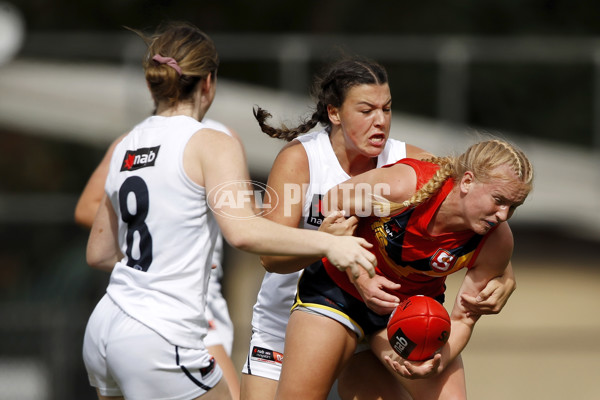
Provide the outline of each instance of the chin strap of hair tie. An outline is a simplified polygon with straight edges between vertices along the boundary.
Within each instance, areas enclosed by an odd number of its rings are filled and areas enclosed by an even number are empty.
[[[161,64],[166,64],[174,69],[180,76],[182,75],[182,71],[180,67],[175,59],[170,57],[164,57],[158,54],[155,54],[152,59],[157,62]]]

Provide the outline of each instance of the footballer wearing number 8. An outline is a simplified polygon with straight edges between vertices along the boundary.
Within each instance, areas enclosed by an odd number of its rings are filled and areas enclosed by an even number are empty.
[[[372,247],[363,239],[290,228],[256,216],[253,206],[245,201],[242,207],[224,205],[222,210],[214,210],[218,199],[209,195],[212,189],[225,182],[248,182],[248,185],[231,185],[233,198],[251,188],[243,150],[239,141],[220,131],[210,129],[201,122],[214,99],[219,59],[212,39],[191,24],[171,22],[149,37],[139,33],[149,46],[143,62],[146,81],[156,106],[156,113],[138,124],[114,148],[105,185],[105,195],[100,205],[90,232],[86,256],[89,266],[111,271],[107,291],[90,316],[84,337],[83,356],[91,385],[95,387],[99,399],[232,399],[221,368],[207,350],[204,341],[208,327],[206,313],[207,289],[213,254],[220,230],[227,241],[236,248],[261,254],[329,256],[340,269],[350,268],[356,276],[362,268],[373,275],[375,258],[366,248]]]

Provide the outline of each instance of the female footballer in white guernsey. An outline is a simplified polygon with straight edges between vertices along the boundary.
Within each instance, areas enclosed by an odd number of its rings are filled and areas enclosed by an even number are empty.
[[[208,351],[214,357],[221,368],[233,399],[239,399],[240,393],[240,384],[237,370],[231,358],[234,336],[234,331],[226,300],[223,296],[221,288],[221,280],[223,276],[223,244],[222,235],[218,236],[213,255],[213,267],[211,271],[207,292],[206,310],[209,329],[204,341]],[[125,134],[113,141],[101,161],[93,172],[85,186],[77,202],[74,214],[75,222],[80,225],[89,229],[92,225],[99,206],[104,194],[104,186],[108,172],[110,162],[115,146],[122,140]],[[221,131],[239,140],[237,133],[230,128],[215,120],[204,118],[201,122],[208,128]]]
[[[220,367],[208,352],[203,340],[208,330],[206,315],[207,289],[214,249],[220,230],[227,241],[236,248],[261,254],[327,257],[342,270],[350,269],[358,277],[361,267],[373,275],[375,259],[365,240],[287,227],[256,216],[252,204],[245,200],[240,204],[222,201],[223,196],[235,199],[251,190],[244,154],[240,142],[222,132],[208,128],[200,122],[214,99],[218,58],[214,44],[209,37],[190,24],[176,23],[167,25],[155,35],[144,37],[149,47],[143,62],[147,85],[156,104],[156,114],[141,122],[116,145],[111,159],[103,198],[91,229],[86,256],[88,264],[95,268],[112,271],[106,293],[90,316],[84,337],[83,356],[91,385],[95,387],[99,398],[156,399],[231,399]]]
[[[305,189],[299,202],[276,208],[267,217],[279,223],[309,229],[319,229],[338,234],[352,234],[357,218],[323,219],[320,208],[321,197],[331,188],[355,175],[406,157],[419,158],[427,154],[424,150],[389,138],[392,100],[386,71],[382,66],[370,60],[359,58],[348,58],[333,62],[313,86],[313,96],[316,100],[315,110],[309,119],[296,128],[274,128],[263,122],[271,115],[259,108],[255,114],[263,131],[273,137],[291,141],[276,158],[267,185],[281,197],[285,194],[285,185],[294,184]],[[284,356],[285,332],[294,298],[300,269],[314,262],[317,258],[280,257],[264,256],[261,261],[267,270],[253,310],[251,342],[241,381],[242,400],[261,400],[274,398]],[[340,377],[338,387],[343,398],[354,398],[364,387],[353,384],[370,378],[390,385],[373,386],[366,395],[371,396],[375,390],[393,390],[397,383],[370,351],[356,353]],[[514,289],[514,278],[510,268],[504,276],[493,281],[482,291],[480,303],[470,298],[474,312],[482,313],[501,309]],[[369,281],[370,287],[363,290],[382,306],[395,306],[400,300],[384,290],[397,288],[394,283],[381,276],[377,276]],[[325,129],[305,134],[320,123]]]

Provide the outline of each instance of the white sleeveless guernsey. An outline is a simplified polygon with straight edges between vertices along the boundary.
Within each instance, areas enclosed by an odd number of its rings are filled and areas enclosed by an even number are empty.
[[[303,135],[295,139],[301,142],[306,152],[309,162],[310,180],[304,200],[303,209],[303,217],[299,225],[300,228],[309,229],[318,229],[324,217],[318,213],[318,201],[330,188],[351,178],[341,167],[331,145],[327,131],[322,130]],[[254,331],[264,332],[284,340],[286,327],[288,322],[296,291],[297,282],[301,271],[294,273],[286,274],[266,273],[259,291],[256,303],[253,308],[252,327]],[[392,163],[406,157],[406,147],[404,142],[392,139],[388,139],[382,153],[378,156],[377,167]]]
[[[151,116],[138,125],[115,147],[105,188],[118,217],[118,241],[125,258],[116,264],[111,275],[107,293],[124,312],[157,332],[173,345],[191,348],[200,348],[208,327],[205,315],[207,285],[211,269],[213,251],[220,230],[207,205],[205,189],[188,178],[183,167],[183,152],[191,136],[205,126],[193,118],[182,116],[167,117]]]

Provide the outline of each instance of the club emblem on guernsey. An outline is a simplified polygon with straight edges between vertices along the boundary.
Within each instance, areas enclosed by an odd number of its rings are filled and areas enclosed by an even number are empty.
[[[141,148],[134,150],[128,150],[125,154],[120,171],[131,171],[147,167],[154,166],[158,153],[160,146],[145,148]]]
[[[430,265],[434,271],[441,272],[445,272],[451,269],[454,264],[456,260],[456,257],[446,250],[442,249],[438,249],[434,256],[430,260]]]

